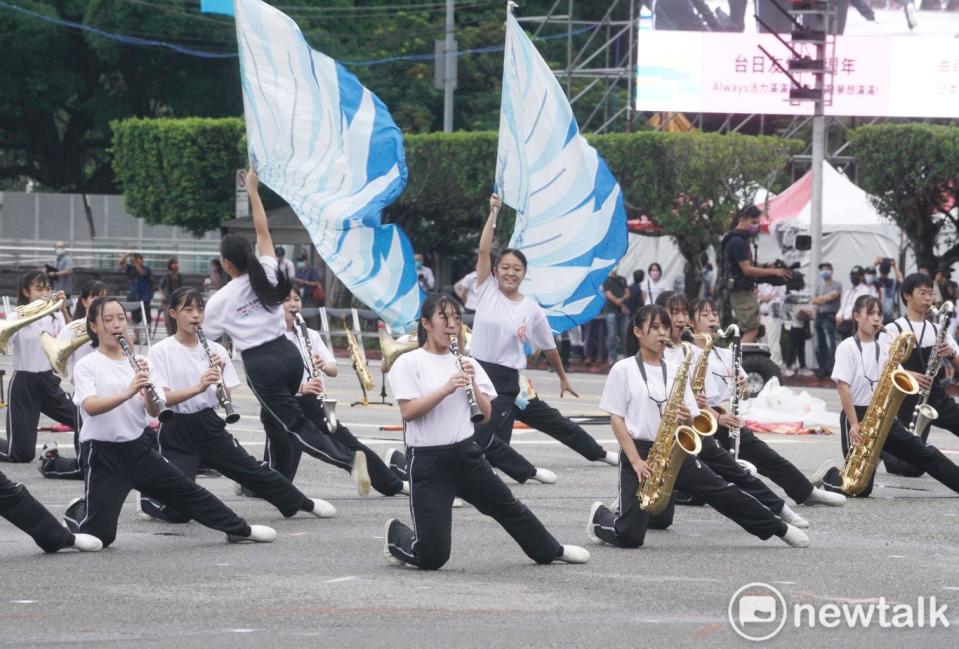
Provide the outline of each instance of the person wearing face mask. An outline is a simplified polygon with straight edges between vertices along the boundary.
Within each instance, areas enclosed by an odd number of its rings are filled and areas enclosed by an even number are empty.
[[[865,271],[861,266],[857,265],[850,270],[850,278],[851,286],[843,294],[841,305],[836,315],[836,330],[840,337],[844,339],[854,333],[853,307],[858,297],[865,295],[876,296],[875,288],[865,283]]]
[[[54,292],[58,291],[62,291],[67,298],[71,297],[72,289],[73,260],[66,253],[65,245],[62,241],[58,241],[55,245],[56,260],[53,266],[47,265],[47,274]]]
[[[179,274],[178,258],[174,257],[169,259],[167,265],[168,271],[161,281],[160,288],[162,297],[161,306],[161,312],[164,316],[166,330],[169,334],[173,329],[172,319],[169,313],[169,296],[176,290],[182,286],[182,278]]]
[[[649,265],[647,271],[646,284],[643,299],[643,304],[653,304],[663,292],[669,290],[667,283],[662,277],[662,270],[661,266],[658,262],[654,262]]]
[[[842,284],[833,279],[833,269],[831,263],[825,261],[819,265],[820,281],[817,285],[815,294],[810,303],[816,306],[816,314],[814,324],[816,335],[818,375],[822,377],[831,375],[837,342],[836,337],[837,314],[840,308],[842,292]]]
[[[435,287],[435,278],[432,269],[424,265],[424,259],[422,253],[416,253],[414,256],[414,260],[419,284],[424,291],[429,292],[433,291]]]
[[[755,343],[759,329],[759,305],[755,289],[757,280],[763,278],[774,278],[789,279],[793,273],[787,268],[765,267],[755,265],[750,249],[750,240],[758,234],[761,211],[754,204],[740,210],[733,219],[733,229],[724,236],[721,245],[724,269],[735,319],[738,323],[742,334],[741,339],[743,343]]]

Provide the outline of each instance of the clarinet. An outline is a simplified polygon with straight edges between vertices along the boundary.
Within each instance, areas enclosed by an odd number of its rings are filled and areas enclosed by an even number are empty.
[[[475,423],[482,420],[484,416],[476,400],[472,385],[471,383],[465,387],[466,394],[470,409],[470,421]],[[464,370],[464,363],[463,358],[460,352],[456,334],[451,334],[449,346],[450,351],[454,357],[458,368],[462,373]]]
[[[173,416],[174,412],[166,405],[165,401],[160,395],[153,384],[149,383],[145,389],[148,397],[153,403],[155,407],[159,412],[157,419],[161,422],[166,422]],[[142,371],[136,359],[126,340],[122,334],[115,334],[122,352],[126,357],[136,373]]]
[[[732,381],[733,387],[730,399],[730,414],[738,420],[740,416],[740,391],[738,382],[742,366],[742,349],[740,332],[737,325],[733,324],[728,326],[726,330],[717,332],[720,337],[732,339],[733,371]],[[756,468],[752,463],[739,458],[741,429],[738,427],[729,429],[729,437],[732,447],[730,451],[735,461],[755,476],[758,472]]]
[[[222,379],[222,375],[216,386],[216,394],[218,401],[225,412],[225,419],[226,423],[231,424],[237,422],[241,417],[234,407]],[[200,325],[196,324],[196,335],[203,348],[210,367],[212,369],[220,369],[215,363],[213,359],[213,354],[210,348],[206,337]]]
[[[322,373],[319,367],[314,363],[312,345],[307,324],[299,311],[294,311],[293,315],[295,326],[295,332],[300,342],[301,354],[304,358],[304,362],[312,378],[321,380],[321,392],[316,396],[323,418],[324,423],[331,434],[336,431],[337,423],[335,417],[325,403],[325,386],[322,380]]]

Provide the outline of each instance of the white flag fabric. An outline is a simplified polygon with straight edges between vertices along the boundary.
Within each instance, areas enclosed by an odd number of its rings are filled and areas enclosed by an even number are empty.
[[[416,278],[412,247],[401,227],[381,224],[381,211],[401,194],[408,178],[401,133],[384,104],[337,61],[310,48],[296,24],[287,15],[259,0],[234,0],[249,155],[262,181],[290,204],[307,230],[325,263],[357,298],[371,308],[394,330],[409,331],[415,328],[423,295]]]
[[[509,246],[522,250],[529,260],[528,274],[520,290],[544,307],[553,331],[558,333],[595,318],[605,303],[601,285],[627,249],[626,215],[620,187],[600,156],[581,135],[571,107],[559,83],[511,12],[507,19],[498,149],[495,186],[504,203],[517,210],[516,224]]]

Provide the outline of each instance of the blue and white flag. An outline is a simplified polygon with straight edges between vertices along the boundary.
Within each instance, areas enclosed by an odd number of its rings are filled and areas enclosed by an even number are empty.
[[[399,226],[381,224],[381,211],[399,196],[408,181],[402,134],[383,103],[335,60],[310,48],[296,24],[288,16],[259,0],[235,0],[235,10],[249,155],[262,181],[289,203],[308,231],[315,246],[327,265],[355,296],[379,314],[392,330],[407,331],[415,328],[423,295],[417,281],[411,243]]]
[[[605,304],[601,285],[627,248],[626,216],[620,187],[600,156],[581,135],[571,107],[558,81],[511,13],[507,19],[498,150],[494,187],[505,203],[517,210],[516,224],[509,246],[523,250],[529,261],[528,274],[520,290],[545,308],[552,330],[558,333],[593,319]]]

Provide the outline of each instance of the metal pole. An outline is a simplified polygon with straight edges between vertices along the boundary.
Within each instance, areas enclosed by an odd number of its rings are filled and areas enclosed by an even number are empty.
[[[820,91],[819,98],[815,101],[814,108],[812,142],[812,188],[810,229],[811,243],[809,276],[814,289],[819,265],[822,259],[822,221],[823,199],[823,169],[826,141],[824,107],[824,74],[815,74],[815,87]],[[825,43],[816,43],[817,60],[825,60]],[[822,23],[828,27],[828,13]]]
[[[446,0],[446,19],[444,69],[444,132],[453,132],[453,97],[455,80],[454,71],[454,0]]]

